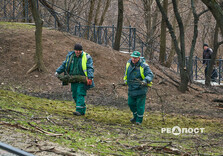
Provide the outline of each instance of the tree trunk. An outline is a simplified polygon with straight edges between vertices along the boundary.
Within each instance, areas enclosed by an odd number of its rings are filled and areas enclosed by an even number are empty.
[[[90,0],[90,9],[88,15],[87,25],[91,25],[92,20],[93,18],[93,14],[95,2],[95,0]]]
[[[173,59],[174,59],[174,56],[176,52],[175,53],[174,44],[172,40],[171,43],[171,50],[166,62],[165,66],[169,68],[171,67]],[[185,32],[187,28],[191,19],[192,13],[192,9],[190,9],[190,10],[187,17],[184,22],[183,21],[185,28],[184,26],[185,30]],[[175,33],[176,31],[176,26],[177,22],[175,17],[173,20],[173,27]],[[180,35],[178,35],[177,40],[178,45],[180,40]],[[176,1],[176,2],[178,6],[179,1]],[[187,0],[189,1],[191,0]]]
[[[219,46],[223,43],[223,42],[218,42],[218,38],[219,28],[218,23],[216,23],[214,36],[214,40],[213,43],[214,47],[213,52],[211,56],[211,60],[209,66],[207,70],[207,75],[205,81],[205,85],[207,86],[211,86],[210,82],[211,80],[212,73],[216,59],[217,54]]]
[[[179,91],[184,92],[187,90],[189,80],[190,72],[190,67],[192,60],[192,58],[197,37],[197,26],[199,17],[201,14],[198,16],[194,16],[194,34],[192,42],[192,44],[190,52],[189,66],[185,67],[185,49],[184,30],[184,26],[180,15],[178,10],[176,0],[172,0],[173,4],[174,13],[178,23],[180,32],[180,47],[182,48],[179,48],[174,30],[162,6],[161,5],[159,0],[156,0],[156,2],[162,14],[162,15],[166,22],[170,34],[173,41],[176,53],[177,53],[179,66],[180,68],[180,72],[181,82],[179,86]],[[191,0],[191,4],[193,8],[194,6],[193,0]],[[194,15],[197,15],[195,11],[195,8],[194,11]]]
[[[150,41],[147,43],[152,46],[151,47],[149,51],[149,59],[152,60],[154,56],[154,49],[153,51],[154,41],[155,39],[154,38],[155,36],[154,35],[157,28],[157,24],[158,14],[158,10],[159,10],[158,6],[156,6],[155,13],[155,14],[152,20],[152,29],[150,31]]]
[[[46,1],[47,0],[39,0],[40,3],[46,7],[46,8],[55,19],[57,23],[59,31],[60,30],[62,29],[62,25],[58,17],[56,12],[53,8],[53,7],[50,6]]]
[[[98,3],[95,15],[94,24],[97,25],[98,25],[98,16],[100,11],[101,5],[101,0],[99,0]]]
[[[26,18],[26,8],[25,4],[26,6],[25,0],[22,0],[22,4],[23,8],[22,14],[24,19],[22,19],[22,22],[25,22]]]
[[[43,21],[40,17],[39,13],[36,6],[36,1],[34,0],[28,0],[30,1],[32,14],[35,22],[36,28],[35,34],[36,48],[36,52],[34,57],[35,63],[35,65],[26,73],[30,73],[35,70],[42,71],[46,72],[47,70],[44,64],[43,59],[42,50],[43,52],[42,45],[42,29]]]
[[[165,64],[166,67],[170,68],[172,64],[172,62],[174,58],[175,53],[175,49],[173,39],[171,42],[171,48],[170,53]],[[172,21],[173,25],[173,31],[176,32],[176,26],[177,22],[175,17],[173,17],[173,23]],[[178,41],[179,37],[178,37],[177,42],[178,44]]]
[[[160,43],[160,50],[159,61],[161,65],[164,65],[166,54],[166,24],[165,19],[162,18],[161,26],[161,30]],[[168,0],[164,0],[163,3],[163,8],[166,15],[167,15],[168,7]]]
[[[223,8],[221,8],[221,7],[216,0],[202,0],[202,1],[208,8],[210,10],[216,21],[218,21],[219,26],[221,31],[222,37],[223,35],[223,17],[222,19],[223,15]]]
[[[107,0],[105,7],[103,11],[100,19],[99,26],[103,25],[103,24],[105,17],[106,14],[110,5],[111,1],[112,0]]]
[[[179,91],[181,91],[183,93],[187,91],[188,87],[189,78],[187,74],[187,70],[185,69],[180,69],[180,73],[181,81],[179,87]]]
[[[122,32],[123,18],[124,7],[123,6],[123,0],[118,0],[118,15],[117,28],[116,32],[114,45],[113,49],[119,51],[120,47],[121,36]]]
[[[144,10],[145,18],[146,34],[147,35],[146,38],[146,44],[147,42],[146,46],[147,45],[144,55],[145,53],[145,57],[148,57],[151,59],[153,58],[149,57],[149,55],[150,54],[152,50],[151,49],[152,44],[150,43],[149,43],[152,37],[152,15],[151,17],[152,13],[151,10],[152,0],[142,0],[143,2]]]

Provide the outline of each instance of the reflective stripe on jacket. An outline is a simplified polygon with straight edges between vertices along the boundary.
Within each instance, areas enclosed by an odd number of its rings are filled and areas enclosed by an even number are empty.
[[[127,84],[127,78],[128,80],[127,75],[128,75],[127,72],[130,65],[130,64],[129,60],[126,65],[126,67],[124,79],[125,84]],[[144,70],[144,69],[140,64],[140,74],[143,80],[145,79]],[[148,86],[152,86],[152,82],[148,82],[147,85]],[[147,65],[145,62],[142,64],[146,64]]]
[[[88,54],[84,52],[83,51],[80,57],[82,57],[79,59],[81,59],[78,64],[78,68],[80,71],[80,75],[82,75],[88,77],[88,78],[93,80],[94,76],[94,72],[93,63],[92,57]],[[71,51],[71,53],[70,51],[66,57],[66,59],[67,60],[63,61],[62,65],[55,71],[58,72],[60,74],[64,72],[64,74],[67,74],[72,75],[72,71],[69,71],[73,69],[69,69],[72,62],[73,57],[76,56],[74,51]],[[94,87],[94,81],[92,81],[92,86],[91,84],[90,88]],[[86,87],[89,88],[89,86]]]
[[[140,83],[143,81],[147,83],[147,84],[151,84],[153,78],[153,74],[148,65],[144,61],[140,59],[140,60],[138,63],[134,64],[132,63],[131,59],[127,62],[126,67],[124,78],[125,83],[128,85],[128,95],[133,96],[144,95],[146,94],[148,90],[148,86],[145,86]]]

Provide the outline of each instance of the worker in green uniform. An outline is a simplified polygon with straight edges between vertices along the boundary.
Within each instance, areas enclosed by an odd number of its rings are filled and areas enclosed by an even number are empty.
[[[71,83],[71,89],[73,98],[76,104],[76,110],[73,114],[77,116],[84,115],[85,115],[86,110],[85,99],[86,93],[88,89],[94,87],[94,80],[93,82],[94,74],[93,61],[91,56],[85,52],[83,50],[82,45],[78,44],[75,44],[74,49],[74,51],[70,51],[66,57],[66,59],[62,64],[56,71],[55,76],[57,76],[62,73],[69,75],[79,75],[86,76],[87,81],[86,85],[85,83]]]
[[[143,57],[140,57],[141,53],[137,51],[134,51],[131,55],[132,58],[127,61],[124,78],[125,84],[129,85],[128,86],[128,104],[132,113],[133,113],[133,117],[130,121],[135,124],[139,125],[141,124],[143,120],[143,116],[145,109],[146,94],[148,90],[148,87],[151,86],[153,78],[153,74],[148,65]]]

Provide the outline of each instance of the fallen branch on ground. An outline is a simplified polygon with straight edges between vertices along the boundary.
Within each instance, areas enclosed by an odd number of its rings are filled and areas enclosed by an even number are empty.
[[[30,129],[25,127],[18,124],[13,124],[6,122],[2,121],[4,122],[0,122],[0,125],[4,125],[8,126],[13,127],[24,130],[29,130],[30,132]]]
[[[56,124],[58,124],[49,118],[53,116],[51,114],[50,116],[44,117],[33,117],[32,115],[31,119],[37,120],[38,119],[45,119],[49,121],[50,122],[55,125]]]
[[[30,153],[36,153],[34,154],[38,153],[46,151],[46,152],[50,152],[61,155],[66,156],[73,156],[77,155],[69,152],[67,152],[61,151],[57,149],[54,147],[50,147],[46,148],[46,146],[49,146],[47,144],[41,145],[36,143],[34,144],[30,144],[32,145],[27,148],[29,148],[33,146],[39,147],[37,148],[40,150],[36,151],[27,151]],[[74,152],[76,151],[72,151],[70,152]]]
[[[46,131],[42,129],[37,126],[34,125],[29,122],[28,123],[28,124],[36,129],[41,133],[43,133],[49,136],[61,136],[64,134],[57,134],[49,132]]]

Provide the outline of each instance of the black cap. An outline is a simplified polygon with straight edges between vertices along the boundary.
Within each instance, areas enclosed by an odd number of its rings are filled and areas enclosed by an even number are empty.
[[[74,49],[74,50],[78,50],[82,51],[83,49],[82,50],[82,45],[78,44],[75,44]]]
[[[203,47],[206,46],[208,47],[208,44],[204,43],[203,46]]]

